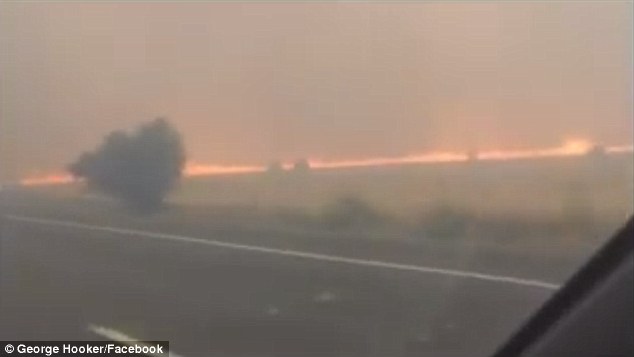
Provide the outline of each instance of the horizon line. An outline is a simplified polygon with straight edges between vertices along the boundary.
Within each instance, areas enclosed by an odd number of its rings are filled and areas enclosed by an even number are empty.
[[[628,154],[634,153],[634,145],[622,145],[606,146],[598,145],[587,140],[577,139],[565,141],[562,146],[520,150],[493,150],[464,152],[454,151],[430,151],[425,153],[395,157],[379,157],[360,159],[334,160],[309,159],[292,162],[278,162],[268,165],[221,165],[200,163],[194,160],[188,161],[183,169],[183,178],[196,177],[263,173],[270,169],[272,165],[284,172],[293,170],[298,162],[304,162],[309,170],[327,170],[351,168],[412,165],[471,162],[482,161],[509,161],[584,156],[596,152],[601,155]],[[28,176],[18,180],[17,185],[24,186],[32,186],[66,184],[79,181],[66,172],[54,172],[49,174]]]

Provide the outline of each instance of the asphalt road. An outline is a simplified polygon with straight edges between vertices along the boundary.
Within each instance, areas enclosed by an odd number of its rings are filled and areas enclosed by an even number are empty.
[[[400,261],[395,249],[383,256],[376,249],[337,251],[325,239],[322,247],[294,242],[285,248],[283,241],[265,235],[260,240],[229,230],[211,231],[174,226],[170,235],[145,233],[164,231],[155,227],[132,227],[94,213],[89,223],[77,224],[72,215],[55,215],[56,207],[49,207],[48,217],[43,217],[42,204],[28,204],[3,207],[0,248],[0,340],[86,340],[103,339],[93,331],[98,326],[144,340],[169,340],[172,350],[182,356],[262,357],[273,356],[485,356],[518,327],[520,323],[553,293],[554,289],[522,280],[535,277],[511,275],[511,279],[500,270],[477,276],[470,269],[487,265],[470,255],[471,266],[433,268],[440,264],[437,254],[408,254]],[[55,219],[51,221],[38,221],[31,218]],[[374,254],[364,258],[364,251]],[[230,242],[224,246],[213,242]]]

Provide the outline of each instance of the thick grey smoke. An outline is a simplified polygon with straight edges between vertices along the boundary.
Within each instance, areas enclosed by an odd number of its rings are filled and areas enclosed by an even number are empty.
[[[120,131],[111,132],[96,150],[83,153],[78,160],[69,166],[69,171],[73,176],[85,179],[88,186],[119,199],[137,208],[146,210],[158,208],[162,203],[166,195],[175,185],[181,177],[185,161],[185,154],[180,134],[165,120],[160,118],[141,126],[134,132],[130,134]]]

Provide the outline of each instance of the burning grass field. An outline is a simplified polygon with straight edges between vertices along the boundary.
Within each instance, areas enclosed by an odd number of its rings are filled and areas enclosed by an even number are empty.
[[[470,237],[480,241],[522,241],[527,244],[543,239],[588,242],[605,235],[632,214],[634,187],[634,175],[631,152],[598,157],[591,156],[501,161],[485,161],[322,170],[269,172],[185,178],[169,198],[166,215],[181,215],[192,223],[209,221],[204,216],[224,215],[223,220],[233,221],[236,225],[257,229],[266,227],[284,230],[317,231],[345,235],[356,231],[366,236],[417,237],[449,239]],[[108,198],[89,191],[79,183],[47,186],[30,187],[27,192],[53,198],[108,201]]]
[[[170,340],[175,351],[181,355],[264,356],[319,355],[344,356],[484,356],[509,334],[585,261],[632,212],[632,155],[595,158],[590,157],[506,162],[468,163],[236,175],[186,179],[161,211],[142,214],[73,184],[2,191],[2,290],[0,334],[7,339],[94,339],[87,326],[103,326],[138,338]]]

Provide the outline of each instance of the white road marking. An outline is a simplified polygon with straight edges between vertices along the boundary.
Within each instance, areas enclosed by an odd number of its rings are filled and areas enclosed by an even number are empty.
[[[103,226],[90,225],[76,222],[11,215],[4,216],[10,220],[25,222],[44,225],[49,225],[128,235],[183,242],[224,248],[299,258],[348,264],[353,265],[440,275],[519,285],[554,290],[560,289],[560,285],[543,281],[506,276],[494,275],[475,272],[431,267],[354,258],[292,250],[274,248],[226,242],[215,240],[198,238],[179,235]]]
[[[96,325],[88,325],[88,330],[96,334],[109,340],[123,344],[130,345],[134,343],[141,345],[143,345],[138,342],[143,342],[138,339],[132,337],[116,330]],[[158,357],[164,357],[167,355],[164,353],[160,354],[156,354],[152,353],[147,356]],[[169,350],[169,357],[183,357]]]

